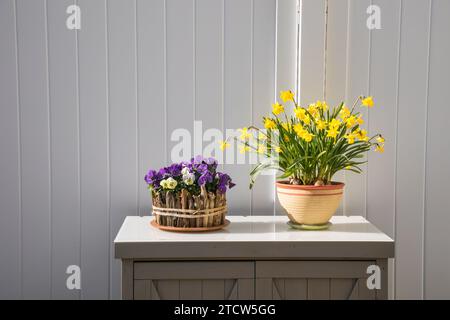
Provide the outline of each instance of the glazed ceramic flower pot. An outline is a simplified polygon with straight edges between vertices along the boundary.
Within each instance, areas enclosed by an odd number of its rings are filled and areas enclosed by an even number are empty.
[[[318,186],[306,185],[294,185],[290,184],[286,181],[281,181],[276,183],[277,187],[277,194],[281,205],[287,212],[289,218],[292,223],[299,225],[315,226],[326,225],[337,209],[343,197],[344,183],[337,182],[333,182],[329,185]]]

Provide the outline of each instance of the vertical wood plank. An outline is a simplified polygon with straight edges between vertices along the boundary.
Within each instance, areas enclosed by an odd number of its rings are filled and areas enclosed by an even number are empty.
[[[137,205],[137,134],[136,73],[135,12],[135,0],[108,0],[108,34],[109,68],[110,146],[110,165],[111,173],[110,180],[111,184],[110,205],[110,241],[114,238],[125,216],[138,214]],[[111,244],[111,298],[116,299],[120,297],[120,288],[119,283],[120,267],[113,254],[113,247]]]
[[[325,97],[327,102],[330,107],[338,106],[343,100],[347,105],[352,102],[345,101],[346,86],[347,56],[347,42],[348,20],[348,0],[327,0],[328,7],[326,21],[326,34],[325,71],[326,69]],[[333,178],[334,181],[345,182],[345,171],[340,171]],[[342,201],[335,215],[342,215],[343,211],[344,201]],[[344,197],[346,196],[346,192],[344,192]]]
[[[354,280],[352,279],[330,279],[330,299],[335,300],[346,300],[348,299],[353,288]]]
[[[255,281],[254,279],[238,279],[237,281],[237,285],[238,291],[237,289],[238,299],[241,300],[250,300],[254,299]]]
[[[299,279],[293,278],[291,279],[285,279],[285,283],[284,287],[285,293],[285,300],[306,300],[307,298],[307,280],[305,279]]]
[[[48,68],[46,2],[42,0],[34,1],[18,0],[17,5],[18,45],[20,106],[22,177],[33,177],[33,179],[23,178],[21,182],[22,188],[22,264],[23,299],[48,299],[51,295],[51,229],[50,142],[50,135],[48,87]]]
[[[137,61],[138,91],[139,163],[138,185],[139,199],[139,215],[151,215],[150,208],[151,204],[149,192],[143,179],[149,169],[156,169],[165,166],[166,155],[164,154],[166,137],[165,110],[165,86],[164,75],[165,71],[164,42],[164,25],[165,21],[164,0],[151,1],[137,0]]]
[[[204,157],[222,157],[223,153],[216,154],[221,137],[222,127],[223,97],[223,63],[223,39],[222,35],[223,19],[223,0],[196,0],[194,11],[195,19],[194,23],[195,35],[194,34],[195,44],[194,50],[195,56],[195,71],[194,98],[195,104],[194,109],[195,120],[202,122],[203,136],[204,142],[195,140],[196,152],[194,153],[203,152]]]
[[[203,280],[202,283],[202,299],[215,300],[221,300],[225,299],[224,292],[225,294],[225,290],[224,286],[225,280],[219,279],[221,280],[211,280],[207,279],[209,280]]]
[[[238,298],[238,292],[237,287],[238,289],[238,284],[236,279],[225,279],[224,282],[224,299],[227,300],[237,300]]]
[[[180,299],[180,281],[178,280],[159,280],[155,283],[157,283],[157,291],[159,292],[159,296],[161,300],[176,300]]]
[[[150,280],[134,280],[134,300],[150,300],[151,298],[152,297],[148,294],[151,293],[146,289],[149,288],[149,284]]]
[[[348,5],[348,18],[347,59],[347,72],[346,100],[351,106],[360,95],[368,95],[369,64],[370,52],[370,31],[366,26],[366,21],[367,17],[366,10],[370,4],[370,0],[349,0]],[[345,176],[346,186],[346,196],[344,200],[344,215],[359,215],[366,216],[366,166],[362,164],[363,174],[357,174],[350,172],[346,172]],[[362,116],[367,120],[367,109],[361,109]]]
[[[396,208],[395,218],[396,262],[395,269],[399,271],[395,273],[396,293],[396,299],[423,299],[423,228],[424,200],[425,142],[428,64],[429,18],[430,1],[402,1],[400,55],[398,99],[397,154],[395,202]]]
[[[273,298],[272,294],[273,290],[272,289],[273,283],[273,279],[271,278],[259,278],[255,280],[256,290],[255,289],[256,299],[259,300],[270,300]]]
[[[198,300],[202,299],[202,280],[194,279],[192,279],[187,280],[180,280],[180,299],[183,300]]]
[[[308,279],[308,300],[329,300],[330,298],[330,280],[328,279]]]
[[[253,54],[252,59],[253,63],[252,84],[252,124],[258,127],[262,128],[262,117],[270,115],[272,103],[277,99],[274,94],[275,80],[275,54],[276,10],[275,12],[276,1],[271,0],[254,1],[253,10]],[[273,215],[274,211],[275,179],[275,174],[267,172],[260,176],[252,191],[252,214],[257,215]],[[255,153],[252,157],[256,160],[258,157]],[[259,159],[264,160],[261,156]]]
[[[106,9],[106,2],[102,0],[79,0],[78,4],[82,10],[82,26],[78,36],[79,97],[80,119],[80,172],[81,194],[81,252],[82,288],[82,299],[107,299],[109,295],[109,270],[110,252],[109,209],[109,161],[108,156],[109,144],[108,71]]]
[[[172,150],[174,146],[185,141],[176,135],[172,136],[175,129],[186,129],[195,140],[193,128],[194,92],[194,68],[193,63],[194,59],[193,54],[194,43],[193,34],[193,1],[177,0],[166,0],[166,15],[167,49],[166,53],[167,83],[167,110],[168,132],[168,156],[171,161],[178,161],[180,157],[185,160],[189,160],[192,155],[192,150],[184,150],[185,154],[179,154],[176,149]]]
[[[16,33],[16,18],[15,1],[9,0],[0,2],[0,43],[2,43],[0,50],[0,147],[2,153],[0,160],[0,174],[1,178],[0,193],[1,212],[0,217],[0,256],[5,257],[0,260],[0,299],[19,299],[21,295],[21,214],[20,182],[21,180],[20,163],[19,107],[18,88]]]
[[[251,106],[252,104],[251,95],[252,54],[251,56],[252,34],[252,19],[248,19],[252,14],[252,0],[226,0],[225,5],[225,95],[225,128],[232,129],[247,127],[251,122]],[[247,155],[243,156],[239,151],[240,145],[234,142],[234,153],[232,148],[227,149],[227,155],[233,155],[232,164],[228,164],[224,166],[225,170],[233,179],[236,183],[236,187],[227,196],[228,200],[228,213],[232,215],[234,214],[243,215],[251,213],[251,195],[248,191],[250,165],[246,164]]]
[[[132,260],[127,259],[123,259],[121,262],[121,276],[120,295],[123,300],[131,300],[133,299],[133,295],[134,289],[133,291],[134,279],[134,264]]]
[[[442,30],[450,30],[450,21],[447,16],[450,11],[450,2],[441,0],[432,0],[432,16],[430,50],[429,88],[428,97],[426,163],[426,175],[425,186],[426,190],[425,201],[425,238],[424,250],[425,254],[424,271],[424,299],[450,299],[450,278],[448,273],[450,269],[450,246],[448,246],[448,226],[450,226],[450,217],[449,213],[450,201],[448,194],[448,181],[450,181],[450,169],[448,165],[450,157],[450,146],[447,136],[443,133],[447,131],[450,112],[447,106],[448,76],[450,69],[450,62],[447,58],[450,54],[450,41],[449,37],[442,36]]]
[[[273,279],[272,284],[272,296],[274,300],[284,300],[285,298],[285,279]]]
[[[367,286],[367,279],[365,278],[361,278],[358,282],[358,299],[361,300],[374,300],[376,295],[376,289],[369,289]]]
[[[301,105],[307,105],[314,102],[318,99],[324,99],[325,59],[325,18],[326,0],[302,0],[302,17],[301,22],[302,24],[300,62],[301,73],[300,76],[300,101]]]
[[[58,299],[74,299],[79,298],[80,294],[79,290],[68,290],[66,286],[66,270],[69,265],[80,265],[80,171],[79,154],[80,143],[79,139],[78,58],[77,54],[78,46],[77,31],[65,28],[66,15],[62,14],[69,5],[73,4],[73,0],[47,0],[48,34],[49,76],[50,119],[51,127],[51,179],[52,237],[52,296]]]

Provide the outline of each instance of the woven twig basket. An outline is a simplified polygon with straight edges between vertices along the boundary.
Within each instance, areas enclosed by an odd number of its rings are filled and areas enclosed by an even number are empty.
[[[221,207],[198,210],[188,209],[166,208],[157,207],[153,206],[153,214],[155,217],[158,225],[182,228],[192,228],[211,227],[223,225],[225,222],[225,218],[227,211],[227,205]]]

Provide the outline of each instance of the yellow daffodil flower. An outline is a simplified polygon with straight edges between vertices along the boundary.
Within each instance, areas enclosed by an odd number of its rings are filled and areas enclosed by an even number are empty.
[[[247,127],[245,127],[241,129],[238,130],[242,133],[241,134],[240,139],[243,140],[247,140],[252,138],[252,136],[250,132],[249,132]]]
[[[276,128],[276,124],[274,120],[269,118],[265,118],[264,121],[264,127],[267,129],[274,129]]]
[[[307,142],[311,142],[314,135],[308,132],[306,132],[302,135],[302,139],[303,139]]]
[[[320,109],[322,109],[322,111],[326,111],[328,108],[328,106],[325,101],[317,101],[316,103],[316,107]]]
[[[305,109],[301,107],[296,107],[294,110],[295,116],[306,124],[308,124],[310,123],[310,119],[308,115],[307,114]]]
[[[375,149],[376,152],[383,153],[384,151],[384,145],[380,144],[382,145],[377,145]]]
[[[266,150],[266,148],[263,144],[259,144],[257,148],[257,153],[262,154],[264,154]]]
[[[289,142],[290,141],[289,136],[285,135],[284,134],[284,138],[283,138],[285,142]]]
[[[220,144],[220,148],[222,151],[228,148],[230,145],[227,141],[221,141]]]
[[[352,144],[356,141],[354,140],[358,137],[353,133],[351,133],[345,136],[345,139],[346,137],[348,143],[351,144]]]
[[[345,121],[347,128],[352,128],[357,122],[357,121],[356,117],[352,115],[353,116],[348,117]]]
[[[264,133],[260,131],[258,134],[258,139],[261,140],[266,140],[267,138],[266,134],[264,134]]]
[[[373,97],[369,96],[364,98],[361,101],[362,105],[370,108],[373,107],[374,104]]]
[[[315,118],[316,118],[319,112],[318,108],[314,104],[310,104],[308,108],[308,112]]]
[[[341,117],[343,121],[347,121],[346,120],[350,115],[351,113],[349,109],[344,105],[341,110],[340,113],[340,117]]]
[[[281,153],[282,151],[280,147],[278,146],[276,147],[274,148],[276,149],[274,149],[276,153]]]
[[[341,121],[337,119],[332,119],[330,123],[329,124],[330,129],[332,129],[332,128],[336,130],[338,129],[341,124]]]
[[[364,130],[360,130],[357,132],[358,138],[359,140],[363,141],[367,141],[370,139],[367,136],[367,131],[363,129]]]
[[[272,107],[272,111],[274,115],[278,115],[283,112],[284,112],[284,106],[282,105],[277,102],[278,103],[273,104]]]
[[[386,141],[385,140],[381,135],[376,138],[377,142],[378,142],[382,144]]]
[[[281,91],[280,93],[280,97],[285,104],[288,101],[294,101],[294,93],[289,90],[287,91]]]
[[[338,132],[337,128],[333,127],[332,128],[330,124],[330,128],[331,129],[327,130],[327,137],[336,138],[337,134],[338,136]]]
[[[318,120],[317,119],[316,124],[318,130],[322,130],[326,129],[327,125],[326,121],[322,120]]]
[[[285,130],[289,132],[290,131],[291,131],[292,126],[291,124],[287,122],[283,122],[282,125],[282,126]]]
[[[246,145],[242,146],[241,145],[240,152],[242,154],[243,154],[250,151],[250,147]]]
[[[357,123],[360,125],[364,124],[364,120],[362,119],[362,115],[359,115],[358,119],[357,117]]]

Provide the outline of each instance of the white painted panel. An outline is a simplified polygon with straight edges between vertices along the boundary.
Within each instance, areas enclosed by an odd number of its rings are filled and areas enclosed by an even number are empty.
[[[19,0],[17,6],[18,41],[20,110],[21,133],[22,193],[22,278],[23,298],[29,299],[42,298],[51,298],[51,235],[50,162],[50,134],[48,88],[47,51],[47,27],[46,2],[42,0],[31,1]]]
[[[48,43],[49,65],[49,85],[51,136],[51,179],[52,237],[52,296],[59,299],[73,299],[79,297],[79,290],[68,290],[66,286],[66,270],[69,265],[80,265],[80,192],[79,169],[79,121],[78,92],[77,39],[76,31],[65,28],[66,15],[62,14],[69,5],[73,4],[73,0],[47,0],[48,28]]]
[[[325,63],[326,82],[325,86],[325,99],[330,107],[336,107],[343,101],[349,104],[349,102],[345,101],[346,97],[347,53],[348,12],[348,0],[328,0],[327,4],[328,8],[326,32],[327,36]],[[345,182],[345,172],[341,171],[334,175],[333,180],[338,181]],[[343,205],[345,201],[343,200],[336,212],[337,215],[343,215]],[[344,197],[348,194],[344,191]]]
[[[300,65],[301,70],[300,79],[300,101],[301,105],[306,105],[324,97],[325,61],[325,18],[326,0],[303,0],[302,4],[301,50],[300,54],[301,58]]]
[[[138,188],[140,195],[139,202],[140,215],[150,215],[150,195],[144,180],[144,176],[149,169],[157,169],[165,165],[165,143],[166,139],[165,120],[165,87],[164,74],[165,70],[164,61],[164,0],[151,1],[143,0],[138,0],[137,5],[137,12],[138,66],[137,70],[138,80],[138,107],[139,129],[139,163]]]
[[[260,0],[254,2],[253,13],[253,49],[252,62],[253,66],[252,81],[252,124],[263,129],[262,117],[270,115],[272,107],[271,106],[276,98],[274,94],[275,80],[275,36],[276,12],[275,7],[277,3],[273,0]],[[257,215],[274,215],[274,205],[275,175],[264,174],[260,176],[252,191],[252,214]]]
[[[167,133],[168,137],[168,163],[177,160],[170,158],[172,148],[183,140],[177,137],[175,141],[171,141],[171,136],[174,130],[182,128],[188,130],[191,136],[193,136],[194,98],[194,58],[193,53],[194,49],[193,33],[194,27],[193,23],[194,9],[193,0],[166,0],[166,26],[167,38],[166,47],[167,95],[167,113],[168,129]],[[187,154],[182,154],[184,160],[188,160],[191,156],[191,150],[186,150]],[[201,154],[201,149],[193,151],[198,154]]]
[[[450,72],[450,62],[448,58],[450,54],[450,38],[442,34],[443,30],[450,30],[450,21],[448,17],[450,10],[450,2],[445,0],[434,0],[432,4],[432,13],[429,82],[427,135],[426,166],[425,232],[424,298],[429,299],[450,299],[450,248],[449,243],[450,209],[450,198],[448,194],[448,183],[450,179],[450,145],[447,134],[450,115],[448,105],[448,76]]]
[[[136,42],[135,21],[136,9],[134,0],[108,0],[108,36],[109,70],[109,113],[110,119],[109,123],[110,129],[110,181],[111,185],[110,196],[110,241],[112,242],[125,216],[138,214],[138,197],[137,138],[138,129],[136,85]],[[113,248],[111,244],[111,298],[116,299],[120,297],[120,265],[112,253]]]
[[[78,36],[79,87],[80,121],[80,172],[81,194],[81,241],[82,299],[105,299],[109,297],[109,248],[110,244],[109,221],[109,190],[108,133],[109,127],[107,53],[106,14],[106,2],[102,0],[79,0],[79,4],[82,9],[82,26]]]
[[[370,4],[370,0],[349,0],[348,4],[349,8],[348,21],[348,31],[347,78],[346,100],[351,107],[355,100],[361,95],[368,95],[370,47],[370,32],[366,25],[366,18],[367,20],[366,9]],[[345,215],[361,215],[366,216],[366,166],[362,164],[363,174],[357,174],[350,172],[346,172],[345,177],[346,186],[345,190],[346,196],[344,200],[344,211]],[[367,110],[362,109],[363,118],[367,119]]]
[[[0,261],[0,299],[19,299],[21,294],[21,243],[20,164],[19,151],[20,145],[19,128],[17,68],[15,5],[13,0],[0,2],[0,56],[0,148],[1,152],[0,163],[0,174],[1,178],[0,193],[0,256],[4,257]]]
[[[226,0],[225,5],[225,89],[224,95],[225,103],[225,128],[234,129],[245,127],[251,123],[252,97],[251,89],[252,85],[252,52],[251,48],[252,40],[252,18],[252,0]],[[228,214],[251,214],[251,194],[248,190],[249,180],[250,165],[237,163],[236,159],[239,152],[240,144],[234,149],[235,160],[235,164],[225,165],[225,170],[233,179],[237,185],[231,190],[227,196],[228,200]],[[232,152],[230,147],[227,152]]]
[[[400,55],[398,101],[397,151],[395,203],[396,207],[395,218],[396,262],[396,299],[421,299],[423,290],[423,250],[424,180],[425,143],[428,65],[429,17],[430,1],[416,0],[402,2]]]

